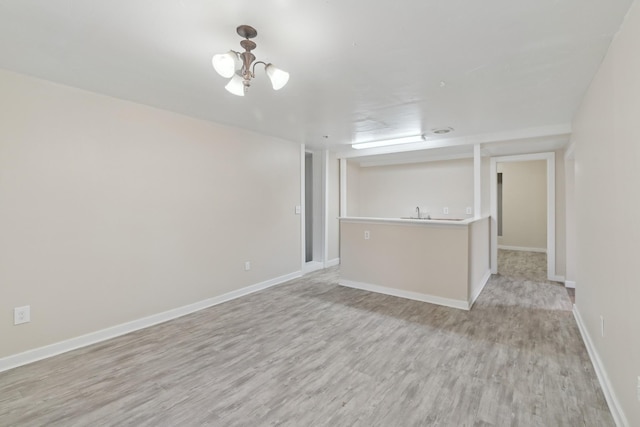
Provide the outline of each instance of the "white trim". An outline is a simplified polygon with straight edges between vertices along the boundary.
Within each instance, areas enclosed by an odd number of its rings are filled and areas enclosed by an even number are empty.
[[[327,268],[339,265],[340,263],[340,259],[339,257],[331,260],[326,261],[324,265],[324,268]]]
[[[489,268],[486,272],[482,279],[481,278],[480,285],[476,287],[478,288],[472,288],[473,293],[472,294],[470,299],[469,306],[471,308],[483,290],[491,276],[491,272]]]
[[[339,285],[352,288],[383,294],[434,304],[445,306],[458,309],[467,310],[471,309],[468,301],[458,300],[440,297],[431,295],[385,287],[366,283],[342,279],[341,278]]]
[[[539,160],[546,160],[547,164],[546,170],[547,192],[547,270],[548,280],[556,280],[556,237],[555,239],[556,229],[555,182],[555,152],[539,153],[497,157],[491,157],[490,172],[491,216],[492,220],[491,227],[491,270],[493,274],[497,273],[498,236],[497,235],[497,180],[493,178],[497,177],[497,163]]]
[[[4,371],[54,356],[70,351],[104,341],[180,317],[268,288],[302,276],[301,270],[278,277],[201,301],[114,326],[73,338],[6,357],[0,359],[0,372]]]
[[[575,289],[576,287],[576,283],[575,281],[571,281],[567,280],[563,283],[565,283],[565,287],[568,288]]]
[[[612,387],[605,369],[594,344],[583,321],[577,306],[574,304],[573,309],[573,313],[589,355],[605,397],[607,403],[611,413],[617,426],[629,427],[629,425],[621,405]]]
[[[329,238],[329,186],[330,172],[329,174],[330,161],[329,150],[323,150],[323,160],[324,164],[323,170],[324,174],[323,185],[323,197],[324,195],[323,204],[324,208],[323,219],[323,226],[324,230],[323,237],[323,255],[322,259],[325,263],[326,268],[326,262],[329,257],[329,244],[328,246]]]
[[[563,283],[565,283],[565,277],[561,275],[555,275],[547,277],[548,282],[549,281],[553,281]]]
[[[302,270],[303,274],[307,274],[324,268],[324,263],[319,261],[312,261],[305,263]]]
[[[498,245],[498,249],[510,250],[515,251],[535,252],[538,253],[547,253],[547,248],[538,248],[524,247],[514,246],[502,245]]]
[[[481,212],[482,200],[481,202],[482,191],[481,178],[482,180],[481,157],[481,149],[480,144],[475,144],[474,147],[474,207],[473,216],[477,218],[481,216]]]
[[[575,148],[574,150],[575,144],[571,141],[569,144],[568,148],[566,148],[564,157],[565,161],[570,160],[574,160],[575,158]]]
[[[306,262],[306,215],[305,184],[306,186],[305,177],[305,154],[306,156],[305,144],[300,144],[300,198],[299,202],[301,207],[300,220],[300,249],[301,253],[300,266],[300,270],[302,271]]]

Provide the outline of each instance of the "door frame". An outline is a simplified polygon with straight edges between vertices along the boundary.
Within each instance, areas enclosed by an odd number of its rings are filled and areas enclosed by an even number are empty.
[[[556,276],[556,209],[555,182],[556,178],[555,161],[555,152],[539,153],[508,156],[492,157],[490,165],[490,191],[491,223],[491,270],[492,274],[497,274],[498,270],[498,246],[497,223],[497,163],[516,162],[539,160],[546,160],[547,213],[547,280],[564,282],[564,277]]]

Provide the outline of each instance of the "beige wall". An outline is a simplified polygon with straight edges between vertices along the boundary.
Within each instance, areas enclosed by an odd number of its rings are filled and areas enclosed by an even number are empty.
[[[357,198],[358,216],[367,217],[394,218],[415,216],[417,205],[423,213],[429,212],[432,217],[445,218],[468,218],[466,207],[473,207],[473,159],[456,160],[386,166],[364,167],[351,166],[352,171],[357,170],[358,186],[352,186],[350,180],[347,181],[348,193]],[[449,215],[443,214],[443,207],[449,207]]]
[[[468,243],[469,239],[467,226],[433,226],[417,224],[356,223],[343,221],[341,225],[341,279],[381,286],[465,302],[468,302]],[[364,230],[370,231],[370,240],[364,240]]]
[[[483,280],[490,270],[490,219],[486,217],[470,224],[469,231],[469,297],[475,299],[481,290],[485,283]]]
[[[348,219],[341,221],[341,284],[413,299],[465,309],[469,308],[482,289],[489,276],[489,219],[486,217],[469,223],[444,224],[437,221],[414,222],[398,220],[370,220]],[[365,232],[369,232],[369,239],[365,238]]]
[[[339,222],[338,218],[340,215],[340,169],[338,160],[335,153],[328,152],[328,196],[328,210],[327,208],[328,216],[327,220],[328,224],[328,259],[325,261],[331,261],[339,258]]]
[[[218,125],[148,107],[7,72],[0,72],[0,270],[0,358],[199,301],[300,270],[300,216],[294,214],[294,207],[300,204],[300,145]],[[12,307],[31,305],[31,323],[13,326]],[[243,271],[244,261],[251,261],[251,271]]]
[[[574,120],[572,141],[575,147],[575,190],[577,278],[576,306],[612,387],[613,392],[630,426],[640,426],[640,404],[637,399],[637,385],[640,374],[640,291],[638,267],[640,234],[638,215],[640,211],[640,126],[638,122],[640,115],[640,3],[635,1],[590,87]],[[605,332],[604,338],[600,332],[600,316],[604,316]]]
[[[502,236],[497,239],[500,245],[544,250],[547,245],[547,227],[546,160],[535,160],[533,161],[507,162],[497,164],[498,172],[502,172],[503,181]]]

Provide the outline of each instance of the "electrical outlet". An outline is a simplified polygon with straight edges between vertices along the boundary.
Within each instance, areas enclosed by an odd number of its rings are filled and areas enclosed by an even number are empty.
[[[301,207],[302,206],[299,205],[295,206],[295,214],[299,214],[297,215],[301,214]]]
[[[449,214],[449,209],[448,207],[444,207],[443,210],[443,214]]]
[[[600,319],[601,335],[603,338],[605,335],[604,316],[602,315],[600,315]]]
[[[31,322],[30,321],[30,306],[28,305],[26,306],[18,307],[14,308],[14,325]]]
[[[365,240],[369,240],[370,238],[370,232],[369,230],[365,230],[364,233],[364,238]]]
[[[640,403],[640,376],[638,376],[637,379],[637,398]]]
[[[244,269],[245,271],[249,271],[251,269],[251,265],[250,261],[246,261],[244,265]]]
[[[472,215],[472,209],[471,207],[467,207],[466,210],[466,214],[468,215]]]

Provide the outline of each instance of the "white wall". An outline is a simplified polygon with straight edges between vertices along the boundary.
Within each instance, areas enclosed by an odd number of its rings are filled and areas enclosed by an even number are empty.
[[[466,208],[474,206],[473,199],[473,159],[463,159],[461,160],[438,161],[425,163],[364,167],[350,166],[352,172],[347,181],[347,185],[350,198],[357,197],[358,216],[393,218],[415,216],[418,205],[422,213],[427,213],[436,218],[467,218],[471,216],[466,214]],[[356,175],[353,169],[357,170],[357,186],[352,184],[352,175]],[[449,215],[443,213],[443,207],[449,207]]]
[[[0,70],[0,269],[0,358],[172,309],[295,272],[300,270],[301,218],[294,209],[300,202],[300,145],[190,118],[164,111]],[[32,322],[14,327],[12,320],[13,306],[31,305]],[[251,261],[252,270],[244,272],[244,261]]]
[[[640,292],[638,262],[639,258],[640,224],[637,217],[640,210],[640,124],[640,5],[637,0],[632,6],[619,33],[615,38],[574,119],[572,141],[575,147],[575,190],[577,278],[576,307],[597,364],[601,369],[610,388],[615,413],[619,408],[620,419],[626,418],[628,426],[640,426],[640,404],[637,399],[638,378],[640,374]],[[604,317],[605,333],[603,337],[600,331],[600,316]]]
[[[575,174],[574,159],[572,155],[565,160],[565,165],[566,175],[565,179],[566,185],[566,209],[565,218],[566,230],[565,234],[566,246],[566,266],[565,277],[567,285],[575,287],[576,275],[576,223],[575,200],[575,189],[574,178]]]
[[[526,248],[534,250],[546,250],[547,244],[546,234],[547,230],[547,223],[546,164],[545,160],[526,161],[498,163],[498,172],[502,174],[502,236],[498,236],[498,243],[503,246]]]
[[[490,215],[491,211],[491,205],[490,194],[491,182],[494,178],[491,175],[490,164],[491,166],[491,157],[487,156],[481,157],[481,216],[486,216]]]
[[[354,217],[361,217],[359,203],[360,187],[360,168],[358,164],[353,161],[347,161],[346,174],[346,203],[347,207],[346,208],[347,216]]]
[[[566,273],[567,241],[567,217],[566,213],[567,205],[566,200],[567,196],[566,189],[566,166],[564,160],[565,150],[559,150],[555,152],[555,171],[556,175],[555,184],[555,214],[556,266],[556,276],[561,277],[565,277]]]

